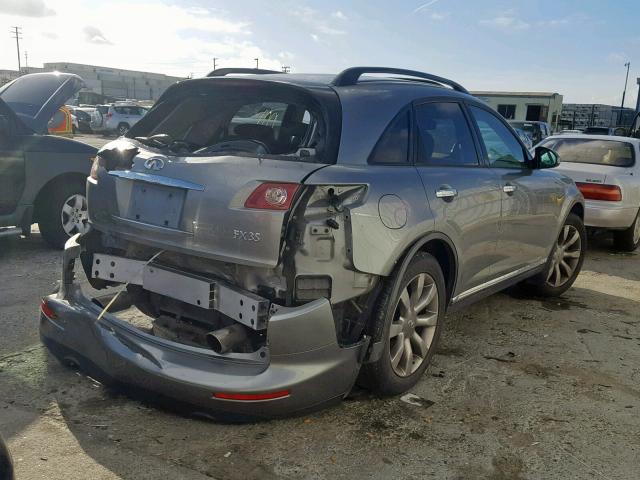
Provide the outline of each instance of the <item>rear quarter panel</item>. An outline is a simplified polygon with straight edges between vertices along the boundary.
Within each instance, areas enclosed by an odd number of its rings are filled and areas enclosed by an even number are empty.
[[[332,165],[315,172],[304,183],[312,185],[367,185],[365,201],[349,210],[352,245],[352,259],[354,267],[362,272],[380,275],[389,275],[402,255],[415,241],[434,229],[434,220],[419,176],[414,166]],[[383,223],[383,216],[386,223],[392,225],[393,229]]]

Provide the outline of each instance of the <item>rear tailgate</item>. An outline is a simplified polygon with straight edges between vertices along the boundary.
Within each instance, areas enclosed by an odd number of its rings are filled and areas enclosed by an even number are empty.
[[[275,210],[261,210],[245,208],[244,203],[257,186],[266,181],[302,183],[307,176],[325,165],[316,163],[263,159],[235,156],[195,157],[166,157],[143,152],[135,157],[132,170],[99,171],[97,182],[89,179],[88,188],[90,219],[95,228],[103,232],[115,233],[125,238],[149,245],[246,265],[273,267],[278,265],[285,221],[289,211]]]

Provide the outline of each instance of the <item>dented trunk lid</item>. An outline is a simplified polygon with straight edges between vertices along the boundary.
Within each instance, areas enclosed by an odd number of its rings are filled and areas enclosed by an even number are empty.
[[[243,204],[257,186],[264,182],[278,182],[303,183],[307,176],[327,165],[315,163],[288,161],[240,156],[180,157],[163,156],[142,150],[134,158],[132,167],[128,170],[100,170],[97,181],[88,179],[88,196],[90,221],[97,230],[151,246],[250,266],[275,267],[279,262],[288,211],[248,209]]]

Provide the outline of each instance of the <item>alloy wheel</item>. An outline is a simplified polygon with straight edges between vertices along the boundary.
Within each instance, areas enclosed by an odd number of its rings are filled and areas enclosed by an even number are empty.
[[[638,244],[640,241],[640,216],[635,220],[634,224],[633,237],[633,242],[634,246]]]
[[[434,279],[428,273],[419,273],[402,289],[395,308],[388,335],[390,360],[393,371],[400,377],[407,377],[417,370],[426,359],[434,337],[438,320],[439,307],[438,302],[438,288]]]
[[[558,238],[556,246],[552,255],[552,264],[547,277],[547,284],[553,287],[559,287],[565,284],[573,275],[579,263],[582,249],[582,240],[576,227],[572,225],[565,225],[562,229]]]
[[[70,236],[71,236],[77,233],[86,233],[89,229],[88,216],[87,201],[85,196],[81,194],[74,194],[67,198],[63,204],[61,212],[61,221],[64,231]]]

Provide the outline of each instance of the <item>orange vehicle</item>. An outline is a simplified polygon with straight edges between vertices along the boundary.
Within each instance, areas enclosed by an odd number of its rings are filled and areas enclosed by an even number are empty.
[[[65,106],[61,106],[48,123],[48,132],[51,134],[67,136],[73,134],[73,122],[71,113]]]

